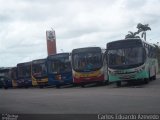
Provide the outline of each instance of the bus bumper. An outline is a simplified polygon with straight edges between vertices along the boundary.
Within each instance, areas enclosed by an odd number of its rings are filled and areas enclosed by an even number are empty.
[[[149,78],[149,75],[147,71],[140,71],[142,72],[137,72],[133,74],[109,74],[109,82],[124,81],[129,81],[134,80],[132,81],[140,80],[144,79]]]
[[[47,86],[48,84],[48,78],[46,78],[42,79],[36,80],[38,85],[39,85],[42,86],[40,85]]]
[[[86,84],[90,83],[101,82],[106,81],[104,79],[104,75],[102,75],[98,77],[80,77],[78,78],[74,77],[74,82],[75,84],[79,84],[83,83]]]
[[[20,87],[31,87],[32,85],[32,80],[18,80],[17,82],[17,86]]]
[[[52,80],[54,79],[48,81],[49,86],[50,85],[61,85],[72,84],[73,82],[72,78],[70,81],[70,79],[68,80]]]

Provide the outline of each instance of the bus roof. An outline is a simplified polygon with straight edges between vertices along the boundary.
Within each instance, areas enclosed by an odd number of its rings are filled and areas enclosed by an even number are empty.
[[[18,67],[24,66],[28,66],[31,65],[31,62],[26,62],[22,63],[18,63],[17,66]]]
[[[47,59],[50,58],[58,57],[69,56],[71,54],[68,52],[64,52],[66,53],[61,53],[53,54],[48,56]]]
[[[106,49],[113,49],[118,48],[122,48],[122,45],[124,49],[126,47],[127,48],[128,47],[135,46],[139,47],[137,46],[143,46],[143,43],[147,44],[153,47],[154,47],[154,45],[147,42],[139,38],[126,38],[128,39],[123,39],[114,41],[107,43],[106,47],[108,48]]]
[[[72,50],[72,53],[81,52],[92,51],[96,51],[98,48],[98,50],[102,50],[101,47],[84,47],[82,48],[77,48]]]
[[[46,61],[46,58],[42,59],[37,59],[32,61],[32,64],[37,64],[42,63]]]
[[[13,67],[0,67],[0,71],[4,71],[2,70],[6,71],[4,70],[9,70]]]

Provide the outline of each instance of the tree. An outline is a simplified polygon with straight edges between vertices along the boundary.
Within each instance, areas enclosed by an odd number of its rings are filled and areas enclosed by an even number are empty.
[[[133,32],[129,31],[129,33],[125,36],[125,40],[127,38],[141,38],[138,36],[137,35],[142,32],[141,37],[142,39],[143,37],[146,42],[146,32],[147,30],[151,30],[151,29],[148,24],[142,25],[144,24],[138,23],[137,26],[138,31],[137,32]]]
[[[139,30],[135,33],[140,34],[138,33],[142,32],[141,37],[143,38],[144,37],[145,42],[146,40],[146,31],[151,30],[151,29],[148,24],[142,25],[144,24],[138,23],[137,27],[138,29]]]
[[[128,38],[141,38],[139,36],[135,36],[138,34],[135,32],[128,31],[128,33],[125,37],[125,39]]]

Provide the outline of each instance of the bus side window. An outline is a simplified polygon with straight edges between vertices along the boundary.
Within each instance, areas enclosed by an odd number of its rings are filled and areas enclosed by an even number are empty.
[[[43,64],[41,70],[42,68],[42,74],[45,74],[46,72],[46,68],[45,64]]]
[[[149,51],[147,46],[145,44],[146,56],[147,57],[149,57]]]

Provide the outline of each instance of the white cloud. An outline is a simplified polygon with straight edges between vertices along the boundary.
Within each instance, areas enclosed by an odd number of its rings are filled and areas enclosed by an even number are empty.
[[[143,23],[147,23],[151,25],[152,31],[147,31],[147,38],[152,42],[156,43],[160,39],[159,32],[159,26],[160,24],[159,19],[160,15],[159,10],[160,12],[160,0],[140,0],[100,0],[102,1],[94,0],[42,0],[10,0],[6,1],[2,0],[0,2],[0,25],[1,23],[0,32],[0,66],[13,66],[20,62],[23,62],[46,57],[47,53],[45,31],[52,28],[56,30],[57,44],[57,48],[58,52],[65,51],[70,51],[75,48],[90,46],[99,46],[104,48],[107,42],[118,39],[123,39],[126,34],[130,31],[136,31],[136,26],[139,22]]]

